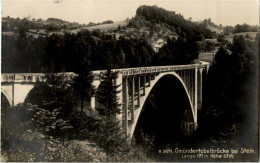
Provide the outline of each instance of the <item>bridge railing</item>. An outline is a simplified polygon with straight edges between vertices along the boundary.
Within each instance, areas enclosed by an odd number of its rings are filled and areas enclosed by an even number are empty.
[[[31,82],[44,81],[44,74],[42,73],[2,73],[1,76],[1,82]]]
[[[210,64],[206,62],[202,62],[199,64],[180,65],[162,66],[140,67],[133,68],[117,69],[112,69],[112,72],[117,72],[122,74],[122,76],[141,75],[141,74],[154,73],[167,72],[169,71],[186,70],[198,68],[207,68]],[[43,73],[2,73],[1,76],[1,82],[32,82],[43,81],[45,80],[44,75]],[[68,72],[64,73],[58,73],[66,76],[68,80],[72,79],[72,76],[75,76],[75,74],[71,72]],[[95,78],[101,73],[105,73],[107,71],[105,70],[96,70],[91,72],[94,74]]]
[[[131,68],[119,69],[113,69],[112,72],[115,72],[122,73],[122,76],[138,75],[142,74],[151,73],[168,72],[169,71],[186,70],[198,68],[205,68],[209,66],[209,63],[205,62],[201,62],[200,64],[196,64],[182,65],[178,65],[164,66],[160,66],[142,67]],[[95,75],[106,72],[106,70],[99,70],[91,72]]]
[[[46,81],[45,74],[43,73],[2,73],[1,76],[1,82],[39,82],[37,81],[41,82]],[[71,72],[68,72],[64,73],[58,73],[58,75],[63,75],[64,78],[68,80],[71,80],[73,75],[74,77],[75,75],[75,74]]]

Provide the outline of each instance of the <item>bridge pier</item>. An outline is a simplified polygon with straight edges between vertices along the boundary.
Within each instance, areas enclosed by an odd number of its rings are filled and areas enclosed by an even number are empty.
[[[148,84],[150,88],[151,85],[151,74],[148,74]]]
[[[135,90],[135,79],[134,81],[135,77],[133,77],[135,76],[131,77],[131,106],[130,110],[131,116],[131,121],[135,120],[134,119],[134,104]]]
[[[147,94],[146,93],[145,91],[146,85],[145,87],[146,81],[146,75],[144,75],[143,78],[143,95]]]
[[[140,77],[138,74],[137,79],[137,93],[138,91],[137,104],[139,108],[140,105]]]
[[[183,70],[183,80],[186,86],[187,81],[186,83],[187,80],[186,77],[186,70]]]
[[[198,106],[197,106],[199,111],[200,109],[201,111],[202,103],[202,89],[203,81],[202,76],[203,68],[199,68],[201,69],[198,69],[198,73],[199,71],[198,76],[198,95],[197,93],[198,99]]]
[[[194,82],[193,80],[194,78],[194,73],[193,75],[194,71],[190,70],[190,80],[189,84],[190,86],[190,95],[193,107],[194,113],[195,116],[194,100],[194,93],[193,95],[194,88],[194,84],[193,86]]]
[[[155,78],[155,73],[152,73],[151,76],[151,80],[154,80]]]
[[[194,79],[195,90],[193,91],[195,91],[193,95],[195,96],[194,100],[195,106],[194,104],[195,108],[194,106],[195,114],[195,126],[196,124],[195,128],[197,128],[197,101],[198,103],[197,99],[198,97],[197,96],[198,92],[197,94],[197,88],[198,84],[197,83],[197,72],[198,70],[196,65],[194,72],[195,70],[194,74],[195,78]]]
[[[91,103],[90,104],[92,109],[94,110],[96,107],[96,96],[95,94],[92,98],[91,96]],[[94,80],[92,84],[93,85],[96,90],[101,82],[100,80]]]
[[[190,72],[191,71],[187,70],[187,77],[186,75],[187,79],[187,88],[189,95],[190,93]]]
[[[184,77],[184,70],[181,70],[180,73],[181,77],[185,84]]]
[[[123,95],[123,111],[124,117],[123,130],[127,136],[128,134],[128,104],[129,102],[128,97],[129,99],[128,94],[128,79],[126,76],[124,79],[123,86],[123,90],[124,94]]]
[[[119,73],[117,78],[115,82],[115,84],[117,87],[117,93],[118,91],[117,96],[117,101],[119,105],[121,112],[121,113],[116,115],[116,117],[119,121],[121,126],[123,125],[122,119],[123,121],[123,115],[122,110],[123,106],[122,101],[123,103],[123,95],[122,91],[123,87],[123,79],[122,74]]]

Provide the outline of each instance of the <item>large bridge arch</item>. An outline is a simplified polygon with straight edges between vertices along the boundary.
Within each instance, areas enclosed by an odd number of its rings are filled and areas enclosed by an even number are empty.
[[[192,114],[194,124],[198,123],[197,122],[197,120],[193,106],[190,95],[186,86],[182,78],[175,72],[164,72],[166,73],[161,73],[155,77],[155,78],[151,83],[150,87],[146,88],[146,94],[142,99],[141,97],[141,102],[139,107],[136,112],[134,120],[132,124],[132,125],[129,126],[129,135],[130,139],[132,138],[138,121],[142,110],[147,99],[154,86],[164,77],[169,75],[174,77],[178,79],[178,80],[181,84],[185,91],[185,93],[188,99]]]

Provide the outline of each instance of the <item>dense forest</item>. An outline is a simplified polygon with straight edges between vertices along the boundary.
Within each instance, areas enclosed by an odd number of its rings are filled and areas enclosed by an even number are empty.
[[[174,12],[168,11],[162,8],[160,8],[156,6],[141,6],[137,9],[135,18],[130,21],[129,24],[130,27],[135,27],[142,26],[146,20],[150,22],[150,26],[153,26],[154,23],[164,23],[170,25],[172,29],[174,29],[176,33],[182,36],[186,36],[189,39],[197,40],[201,40],[204,38],[212,38],[213,36],[211,31],[207,29],[205,25],[203,24],[197,24],[185,19],[184,18],[181,14],[177,14]]]
[[[151,46],[145,38],[135,39],[128,39],[121,37],[117,40],[114,36],[106,34],[97,30],[98,31],[83,31],[76,34],[54,35],[46,38],[40,37],[41,38],[26,37],[21,30],[18,37],[12,36],[2,36],[2,72],[43,72],[51,63],[54,67],[56,72],[75,72],[79,64],[84,64],[83,61],[89,60],[92,70],[106,69],[109,64],[111,68],[136,67],[156,65],[169,64],[186,64],[191,62],[198,56],[199,52],[198,46],[195,41],[184,38],[176,40],[172,39],[169,39],[167,44],[156,54]]]
[[[204,106],[206,111],[208,115],[204,117],[206,117],[212,121],[215,127],[212,127],[212,132],[216,132],[221,131],[228,134],[232,125],[241,123],[242,121],[244,122],[250,118],[249,114],[252,114],[253,110],[251,109],[256,109],[255,101],[254,96],[257,90],[255,90],[257,85],[257,75],[259,48],[259,35],[255,37],[255,42],[251,42],[247,40],[244,36],[235,36],[234,41],[232,45],[228,47],[220,47],[215,56],[214,62],[212,66],[210,67],[208,75],[207,88]],[[242,100],[245,104],[241,104]],[[245,108],[247,104],[247,108]]]

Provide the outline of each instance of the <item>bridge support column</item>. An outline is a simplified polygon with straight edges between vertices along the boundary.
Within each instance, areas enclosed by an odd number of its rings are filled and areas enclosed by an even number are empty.
[[[91,97],[91,101],[90,106],[91,104],[91,109],[95,110],[95,97],[93,97],[95,96]]]
[[[192,105],[193,105],[194,113],[195,114],[194,99],[194,92],[193,94],[194,90],[194,84],[193,86],[194,82],[193,79],[194,81],[194,76],[193,75],[194,71],[192,70],[190,70],[190,83],[189,81],[190,89],[190,94]]]
[[[176,71],[176,72],[180,77],[182,80],[182,75],[181,71]]]
[[[195,111],[195,102],[196,104],[195,99],[195,90],[196,88],[195,81],[196,83],[195,78],[195,73],[196,75],[195,70],[190,71],[192,72],[192,77],[191,75],[192,83],[191,81],[192,89],[192,97],[194,109]]]
[[[131,120],[134,121],[134,104],[135,90],[135,81],[133,76],[131,79],[131,100],[132,102],[130,110],[131,108]]]
[[[151,80],[154,80],[155,78],[155,74],[153,72],[151,75]]]
[[[129,103],[128,98],[128,80],[127,76],[124,80],[123,85],[123,105],[124,103],[123,108],[124,119],[123,128],[123,132],[124,130],[126,137],[128,134],[128,101]]]
[[[188,82],[190,81],[188,79],[189,75],[188,77],[189,73],[188,75],[188,70],[185,70],[185,78],[186,82],[185,85],[186,83],[188,94],[189,92],[189,87]]]
[[[143,78],[143,95],[147,94],[146,93],[145,90],[146,86],[145,88],[146,80],[146,75],[144,75]]]
[[[90,104],[92,109],[94,109],[99,106],[96,106],[96,92],[95,95],[91,97],[91,103]],[[96,76],[94,76],[94,82],[93,80],[92,84],[96,90],[97,92],[98,87],[101,82],[99,79],[95,79]]]
[[[117,119],[119,120],[121,125],[122,125],[122,119],[123,121],[122,112],[122,105],[123,97],[122,88],[123,88],[122,84],[123,82],[123,78],[121,73],[118,73],[118,76],[115,82],[115,85],[119,87],[117,87],[117,93],[118,91],[117,96],[117,100],[119,101],[117,101],[120,106],[119,105],[121,113],[117,115]]]
[[[183,80],[185,85],[187,85],[186,80],[186,70],[183,70]]]
[[[15,91],[14,82],[12,85],[12,107],[11,105],[12,109],[15,105],[14,100],[15,102],[14,98],[15,100],[14,93],[15,95]]]
[[[190,93],[190,73],[188,69],[187,71],[187,88],[189,95]]]
[[[137,79],[137,89],[138,93],[137,102],[138,108],[140,105],[140,76],[138,76]]]
[[[194,74],[195,72],[194,77],[195,75],[194,82],[195,80],[194,84],[195,86],[195,88],[194,92],[195,90],[194,94],[195,98],[194,97],[195,106],[194,111],[195,109],[195,130],[197,126],[196,127],[197,123],[197,101],[198,103],[197,98],[197,79],[198,81],[197,76],[197,70],[198,72],[197,66],[195,67],[195,71]]]
[[[199,111],[200,109],[201,111],[202,103],[202,81],[203,83],[202,79],[202,75],[203,69],[201,68],[197,71],[199,71],[198,80],[198,106],[197,106]]]
[[[150,88],[151,85],[151,74],[148,74],[148,82]]]

